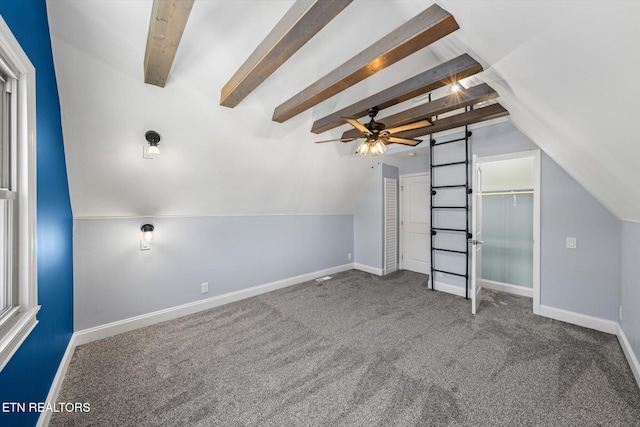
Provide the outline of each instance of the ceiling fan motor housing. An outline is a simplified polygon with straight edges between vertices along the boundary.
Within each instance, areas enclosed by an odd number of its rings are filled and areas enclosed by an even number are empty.
[[[366,140],[373,140],[377,139],[379,133],[385,129],[385,125],[383,123],[377,122],[374,119],[379,111],[379,109],[376,105],[376,107],[372,107],[368,109],[368,114],[371,119],[370,122],[364,125],[373,135],[369,135]]]
[[[385,129],[385,125],[381,122],[377,122],[372,119],[369,123],[365,124],[365,128],[366,126],[371,132],[376,134],[379,133]]]

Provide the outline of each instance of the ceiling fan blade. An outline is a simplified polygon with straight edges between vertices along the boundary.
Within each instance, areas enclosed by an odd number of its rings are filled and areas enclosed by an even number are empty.
[[[419,128],[430,126],[434,123],[428,120],[422,120],[417,122],[416,122],[405,125],[399,126],[392,128],[386,129],[386,130],[389,134],[402,132]]]
[[[423,141],[419,140],[403,138],[398,137],[388,136],[383,139],[389,143],[395,143],[414,146],[417,145]]]
[[[315,143],[319,143],[336,142],[348,142],[359,139],[361,138],[356,138],[352,137],[350,138],[343,138],[327,140],[319,141],[315,141]]]
[[[345,121],[360,131],[365,134],[370,134],[371,132],[362,124],[355,119],[354,118],[346,117],[342,117]]]

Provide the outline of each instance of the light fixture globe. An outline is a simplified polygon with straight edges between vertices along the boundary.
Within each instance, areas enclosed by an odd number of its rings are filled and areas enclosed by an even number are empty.
[[[356,152],[361,155],[366,156],[369,151],[369,142],[367,141],[363,141],[357,149]]]
[[[160,134],[154,130],[150,130],[145,133],[145,138],[148,142],[149,146],[147,150],[147,155],[156,155],[160,153],[158,145],[161,139]]]
[[[154,226],[150,224],[145,224],[141,226],[142,237],[143,241],[148,242],[152,241],[154,238]]]
[[[386,144],[383,142],[379,140],[377,141],[376,141],[374,145],[376,149],[377,155],[380,155],[385,153],[387,149]]]

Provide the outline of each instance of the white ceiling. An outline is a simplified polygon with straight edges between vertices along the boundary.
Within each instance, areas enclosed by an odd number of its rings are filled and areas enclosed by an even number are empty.
[[[233,110],[219,106],[220,89],[294,2],[290,0],[196,0],[165,89],[143,84],[143,62],[152,0],[48,0],[48,10],[61,104],[71,199],[75,217],[313,213],[352,213],[378,160],[353,155],[354,143],[313,144],[314,140],[338,137],[348,126],[319,135],[309,133],[313,121],[464,52],[472,54],[487,69],[475,81],[488,81],[501,95],[500,101],[511,113],[511,120],[620,219],[640,220],[640,147],[634,124],[640,98],[640,84],[635,74],[640,68],[640,2],[476,1],[438,1],[456,18],[462,29],[282,124],[270,121],[275,107],[431,5],[431,1],[387,0],[356,0]],[[141,159],[145,132],[155,128],[162,136],[160,156],[153,160]],[[381,118],[412,104],[408,102],[381,112]],[[397,158],[386,156],[383,161],[397,164]]]

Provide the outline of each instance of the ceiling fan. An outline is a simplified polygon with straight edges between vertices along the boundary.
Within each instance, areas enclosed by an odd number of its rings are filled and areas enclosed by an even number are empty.
[[[369,123],[363,125],[354,118],[346,117],[342,117],[346,122],[350,124],[362,133],[360,137],[344,138],[320,141],[316,141],[316,143],[334,142],[339,141],[344,142],[348,142],[360,139],[364,139],[356,151],[358,154],[376,156],[383,154],[386,150],[386,144],[395,143],[414,146],[422,142],[422,140],[410,139],[391,136],[395,133],[411,130],[432,125],[429,120],[423,120],[405,125],[387,129],[383,123],[373,120],[379,111],[378,107],[373,107],[368,109],[368,114],[371,119]]]

